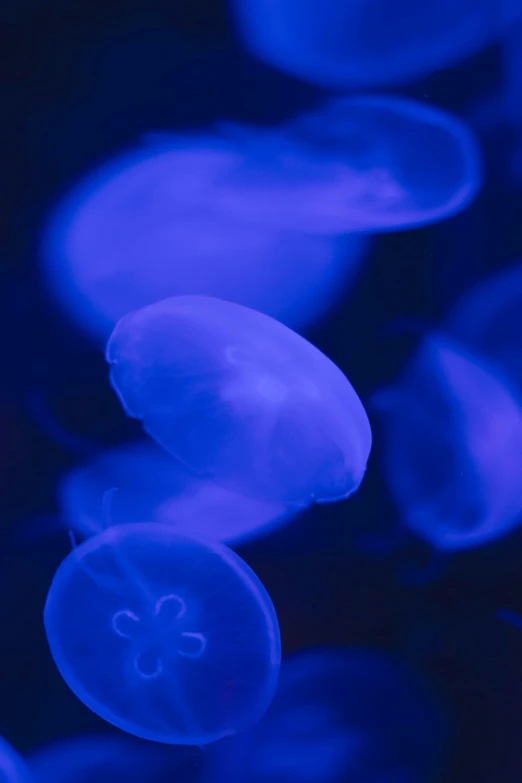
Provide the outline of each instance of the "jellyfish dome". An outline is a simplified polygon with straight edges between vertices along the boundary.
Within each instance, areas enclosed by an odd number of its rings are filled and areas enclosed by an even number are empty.
[[[287,521],[289,513],[285,507],[235,493],[212,482],[203,480],[152,441],[144,440],[104,451],[67,473],[61,481],[58,490],[63,521],[66,526],[82,536],[88,536],[102,532],[104,528],[104,499],[108,491],[117,490],[111,495],[109,512],[111,526],[126,523],[153,522],[170,525],[178,531],[191,536],[236,543],[263,534]]]
[[[517,390],[518,394],[522,395],[522,369],[520,358],[522,347],[522,264],[518,263],[507,268],[495,276],[483,280],[463,296],[448,315],[445,328],[452,336],[474,351],[483,356],[509,378]]]
[[[227,209],[243,219],[262,219],[269,224],[325,233],[397,231],[442,220],[466,208],[481,187],[481,157],[475,136],[461,121],[435,106],[399,97],[371,95],[331,100],[264,135],[259,132],[244,166],[231,169],[220,181],[220,199]],[[254,131],[228,127],[230,135],[246,135],[245,148]]]
[[[111,382],[127,414],[142,421],[145,429],[156,441],[198,475],[240,493],[273,503],[303,507],[313,502],[331,502],[351,495],[362,481],[371,445],[371,430],[364,408],[347,378],[326,356],[299,335],[268,316],[232,303],[205,297],[170,298],[121,318],[109,340],[106,353]]]
[[[208,768],[208,780],[226,780],[232,783],[312,783],[431,783],[439,773],[446,741],[447,729],[444,711],[428,684],[390,658],[369,650],[339,647],[307,650],[283,661],[278,691],[265,717],[248,734],[225,740],[212,748]]]
[[[459,64],[498,38],[522,13],[522,0],[428,0],[420,4],[412,0],[399,0],[392,4],[384,0],[367,3],[362,0],[327,0],[319,6],[314,0],[279,0],[273,3],[262,0],[229,0],[239,37],[252,55],[288,73],[326,87],[372,87],[407,83],[449,66]]]
[[[258,309],[298,328],[317,320],[346,288],[363,260],[368,243],[364,237],[310,234],[305,216],[295,207],[296,216],[287,231],[281,223],[271,226],[262,218],[271,194],[260,191],[255,201],[261,210],[244,218],[226,209],[222,183],[234,173],[233,182],[240,191],[239,202],[250,191],[251,157],[255,158],[257,133],[243,134],[242,144],[216,134],[150,138],[135,149],[116,158],[85,177],[55,208],[42,235],[42,274],[49,292],[75,322],[96,339],[106,339],[116,322],[126,313],[167,297],[192,294],[216,296]],[[248,138],[248,153],[242,149]]]
[[[18,754],[4,738],[0,737],[0,783],[36,783],[31,776],[30,772],[22,758]]]
[[[398,385],[377,399],[383,436],[382,455],[384,471],[390,491],[394,497],[403,523],[438,549],[457,550],[480,546],[505,535],[517,526],[522,516],[522,459],[520,449],[522,434],[522,410],[519,399],[505,379],[483,360],[443,335],[432,335],[426,339]]]
[[[112,527],[75,548],[59,567],[51,585],[44,610],[44,623],[50,650],[59,671],[73,692],[96,714],[126,732],[142,738],[170,744],[203,745],[254,725],[266,711],[276,689],[280,661],[280,635],[274,607],[258,578],[238,556],[219,543],[207,543],[182,536],[168,526],[149,523]]]

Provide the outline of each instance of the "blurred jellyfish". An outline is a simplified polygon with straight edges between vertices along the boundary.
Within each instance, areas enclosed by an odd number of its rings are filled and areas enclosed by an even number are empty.
[[[219,184],[220,201],[229,210],[250,221],[256,218],[283,227],[325,233],[393,231],[441,220],[467,207],[481,186],[481,158],[477,142],[471,131],[458,119],[436,107],[404,98],[385,96],[361,96],[332,100],[270,132],[228,126],[228,134],[241,140],[245,149],[252,148],[242,163],[223,174]]]
[[[206,744],[255,724],[265,712],[276,689],[280,659],[280,639],[277,619],[273,605],[262,584],[243,560],[222,545],[186,538],[165,525],[137,524],[111,527],[74,549],[58,568],[48,594],[44,614],[46,634],[54,661],[69,687],[94,713],[125,731],[145,739],[172,744]]]
[[[480,546],[506,534],[517,525],[522,515],[522,411],[519,400],[505,379],[483,360],[442,335],[434,334],[426,338],[398,386],[376,397],[383,435],[382,452],[383,465],[389,488],[398,506],[401,522],[440,550],[456,550]]]
[[[254,56],[293,75],[323,86],[343,86],[372,87],[410,82],[436,71],[462,62],[498,38],[522,13],[522,0],[428,0],[420,4],[414,0],[399,0],[392,4],[384,0],[367,3],[362,0],[327,0],[319,6],[314,0],[279,0],[275,3],[264,0],[229,0],[239,36],[245,46]]]
[[[201,477],[238,492],[272,503],[304,507],[313,502],[331,502],[351,495],[362,482],[371,445],[371,430],[364,408],[348,380],[332,362],[310,343],[270,317],[229,302],[205,297],[180,297],[168,299],[123,317],[117,325],[109,341],[106,353],[112,385],[128,415],[142,420],[145,429],[163,447]]]
[[[118,736],[96,735],[89,735],[54,742],[31,752],[26,760],[32,775],[34,783],[113,783],[118,780],[127,783],[171,783],[176,770],[176,765],[158,745],[150,746]]]
[[[278,225],[270,227],[259,210],[245,219],[225,208],[219,182],[238,169],[243,199],[248,192],[250,165],[246,152],[234,140],[209,136],[151,138],[137,149],[100,168],[78,185],[56,209],[43,236],[43,274],[51,293],[82,328],[99,338],[106,339],[117,320],[130,311],[170,296],[192,294],[216,296],[258,309],[298,328],[317,320],[347,287],[364,256],[368,243],[363,237],[310,236],[304,216],[293,220],[289,231]],[[257,149],[255,140],[260,133],[250,134],[248,154]],[[256,201],[257,205],[266,197],[262,191]]]
[[[110,501],[110,524],[153,522],[170,525],[180,532],[191,536],[236,543],[263,533],[285,522],[289,514],[284,507],[240,495],[208,481],[202,480],[152,441],[144,441],[129,444],[104,451],[64,476],[58,490],[63,521],[66,526],[83,536],[89,536],[101,532],[104,527],[103,510],[105,494],[113,488],[117,489]]]
[[[283,661],[278,691],[266,715],[258,725],[247,734],[224,740],[212,748],[208,766],[208,781],[225,780],[229,783],[383,783],[430,783],[440,771],[447,731],[443,709],[427,684],[389,658],[376,652],[338,647],[308,650]]]
[[[522,349],[522,263],[508,267],[496,275],[481,282],[464,295],[457,303],[449,314],[445,323],[445,329],[457,340],[485,358],[504,374],[516,388],[518,395],[522,397],[522,364],[520,360]]]
[[[35,783],[32,778],[29,770],[22,759],[6,740],[0,737],[0,783]]]

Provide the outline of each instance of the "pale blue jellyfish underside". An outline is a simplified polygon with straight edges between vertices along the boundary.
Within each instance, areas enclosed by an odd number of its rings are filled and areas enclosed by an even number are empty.
[[[179,532],[192,536],[234,543],[262,534],[284,523],[289,515],[285,507],[241,495],[211,482],[202,480],[152,441],[144,440],[104,451],[65,475],[58,488],[63,523],[83,537],[102,532],[107,520],[104,520],[104,505],[111,525],[141,522],[153,522],[170,525]],[[105,499],[111,490],[110,504],[106,505]]]
[[[131,311],[167,297],[191,294],[215,296],[261,310],[297,329],[318,319],[348,286],[363,259],[369,242],[363,236],[310,234],[306,214],[301,214],[298,197],[289,198],[293,206],[288,231],[279,221],[269,226],[272,189],[259,189],[253,214],[243,216],[225,207],[230,194],[225,181],[236,170],[241,203],[248,195],[250,179],[249,157],[236,148],[237,144],[212,135],[168,138],[161,143],[149,142],[89,174],[54,210],[43,238],[42,271],[51,293],[78,324],[95,337],[106,338],[119,318]],[[285,186],[275,178],[275,189]],[[248,147],[257,147],[251,139]]]
[[[428,0],[420,4],[414,0],[399,0],[392,4],[384,0],[374,0],[371,4],[360,0],[327,0],[319,6],[314,0],[279,0],[273,3],[262,0],[229,0],[238,33],[246,48],[255,56],[291,74],[320,85],[372,87],[413,81],[432,72],[462,62],[499,37],[508,26],[522,14],[522,0]]]
[[[110,338],[106,352],[112,384],[128,415],[141,419],[147,432],[161,445],[199,475],[238,492],[272,503],[304,507],[312,502],[332,502],[355,492],[363,477],[371,445],[371,431],[364,408],[347,378],[331,361],[307,341],[268,316],[231,303],[204,297],[178,297],[156,303],[121,319]]]
[[[277,617],[269,597],[254,573],[240,558],[220,544],[206,543],[181,536],[166,525],[138,524],[112,527],[75,548],[59,567],[49,591],[44,614],[45,629],[53,658],[66,683],[89,708],[113,725],[142,738],[172,744],[205,744],[252,726],[265,713],[276,688],[280,659],[280,641]]]
[[[4,738],[0,737],[0,783],[38,783],[32,780],[30,772],[22,758],[18,754]]]
[[[423,681],[386,656],[362,649],[339,647],[307,650],[283,661],[278,691],[265,717],[247,734],[226,740],[212,748],[206,781],[226,780],[230,783],[287,783],[381,783],[386,780],[401,783],[428,783],[434,778],[444,747],[446,735],[445,715],[436,697]]]
[[[467,207],[481,186],[481,156],[474,134],[461,121],[435,106],[399,97],[373,95],[330,100],[268,132],[253,128],[226,126],[222,131],[248,151],[244,165],[232,168],[219,181],[220,202],[230,211],[245,219],[264,219],[268,224],[326,233],[395,231],[439,221]]]
[[[522,459],[520,449],[522,434],[522,409],[508,382],[481,358],[441,335],[433,335],[426,339],[398,386],[383,394],[380,412],[384,438],[382,451],[383,463],[389,487],[398,505],[402,522],[439,549],[454,550],[479,546],[506,534],[519,523],[522,509]]]

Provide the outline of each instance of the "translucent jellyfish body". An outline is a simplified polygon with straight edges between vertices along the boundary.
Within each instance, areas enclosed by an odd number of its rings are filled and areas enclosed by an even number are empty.
[[[463,296],[450,313],[444,327],[454,337],[472,350],[483,356],[506,375],[516,388],[518,395],[522,395],[522,365],[520,359],[522,348],[522,264],[518,263],[507,268],[498,274],[482,281]]]
[[[338,647],[308,650],[284,661],[277,693],[266,715],[258,725],[245,735],[220,742],[211,751],[207,781],[226,780],[230,783],[370,783],[430,783],[440,770],[447,732],[444,712],[430,688],[418,677],[385,656],[371,651]]]
[[[0,737],[0,783],[36,783],[31,776],[30,772],[24,761],[6,740]]]
[[[214,483],[201,479],[153,442],[145,440],[105,451],[71,471],[60,481],[59,496],[64,524],[84,537],[99,533],[104,529],[104,499],[108,491],[117,490],[111,495],[109,513],[111,525],[141,522],[153,522],[170,525],[180,532],[191,536],[236,543],[265,532],[273,527],[283,524],[288,515],[285,507],[234,493]]]
[[[371,445],[371,430],[365,411],[351,384],[338,368],[309,342],[268,316],[228,302],[204,297],[181,297],[165,300],[125,316],[116,326],[106,350],[112,384],[128,415],[141,419],[146,430],[162,446],[200,476],[237,492],[278,504],[304,506],[314,502],[329,502],[351,495],[362,481]]]
[[[101,167],[78,184],[53,211],[43,238],[43,275],[53,296],[80,326],[95,337],[107,337],[117,320],[128,312],[170,296],[197,294],[221,297],[265,312],[297,328],[318,319],[349,283],[362,260],[369,242],[362,237],[311,236],[297,202],[294,207],[295,215],[288,231],[280,223],[270,227],[263,218],[271,192],[261,191],[257,197],[258,212],[245,219],[224,207],[228,191],[220,192],[230,175],[244,200],[250,183],[251,156],[256,161],[259,132],[250,132],[247,151],[234,139],[225,139],[216,134],[153,140]]]
[[[462,62],[499,37],[522,12],[522,3],[518,0],[430,0],[421,4],[411,0],[399,0],[393,4],[380,0],[369,4],[361,0],[326,0],[319,8],[315,0],[280,0],[274,3],[263,0],[229,0],[239,35],[245,46],[254,56],[291,74],[324,86],[355,86],[372,87],[413,81],[434,71]]]
[[[75,548],[59,567],[48,593],[44,615],[46,633],[54,661],[67,684],[86,705],[105,720],[138,737],[171,744],[205,744],[253,725],[265,713],[276,688],[280,659],[280,636],[273,604],[256,576],[240,558],[220,544],[208,544],[184,537],[165,525],[137,524],[112,527]]]
[[[382,451],[383,465],[389,488],[397,503],[401,521],[438,549],[455,550],[479,546],[506,534],[517,525],[522,515],[522,461],[520,447],[522,436],[522,411],[518,398],[506,380],[480,358],[441,335],[433,335],[426,339],[398,385],[377,398],[383,436]]]

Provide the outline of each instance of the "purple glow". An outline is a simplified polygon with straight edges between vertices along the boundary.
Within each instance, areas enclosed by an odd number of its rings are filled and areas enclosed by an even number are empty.
[[[6,740],[0,737],[0,779],[1,783],[38,783],[38,781],[34,781],[24,761]]]
[[[235,543],[264,533],[285,523],[290,514],[284,507],[239,495],[217,485],[199,478],[152,441],[143,441],[104,451],[66,475],[60,484],[59,495],[64,525],[85,537],[99,533],[104,529],[103,510],[105,493],[114,488],[118,489],[111,498],[108,522],[112,525],[146,522],[166,524],[187,535]]]
[[[507,534],[518,525],[522,515],[522,411],[518,398],[504,378],[483,359],[441,335],[433,335],[426,339],[398,385],[377,397],[384,436],[382,457],[389,488],[398,506],[402,522],[438,549],[455,550],[476,547]]]
[[[332,502],[355,492],[363,478],[371,445],[371,429],[364,408],[348,380],[331,361],[306,340],[268,316],[225,301],[204,297],[181,297],[164,300],[120,319],[107,345],[106,358],[111,366],[110,381],[128,415],[142,420],[145,430],[161,445],[203,479],[213,481],[231,490],[275,504],[306,506],[313,502]]]

